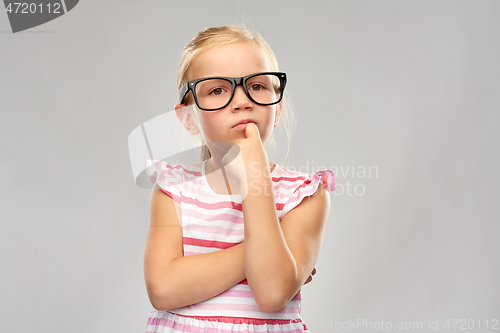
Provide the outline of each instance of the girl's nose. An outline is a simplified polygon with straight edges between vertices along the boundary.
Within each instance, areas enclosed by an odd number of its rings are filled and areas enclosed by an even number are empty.
[[[232,102],[232,109],[236,110],[245,109],[251,109],[253,108],[253,104],[246,94],[242,86],[236,86]]]

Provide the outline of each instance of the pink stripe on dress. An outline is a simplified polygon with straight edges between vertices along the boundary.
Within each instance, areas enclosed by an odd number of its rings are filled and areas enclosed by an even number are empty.
[[[215,303],[197,303],[189,306],[190,309],[195,310],[229,310],[233,311],[236,310],[243,311],[262,312],[258,305],[252,304],[237,304]],[[276,313],[299,313],[300,308],[298,307],[287,306],[273,312]]]
[[[238,244],[240,243],[236,243],[224,242],[220,241],[210,240],[199,239],[187,237],[183,237],[183,244],[196,246],[201,247],[213,248],[226,249]]]
[[[185,324],[172,321],[165,318],[151,318],[148,321],[148,325],[157,326],[159,325],[173,329],[177,332],[209,333],[231,333],[235,331],[218,328],[207,327],[203,322],[209,319],[197,319],[200,318],[209,318],[202,316],[182,316],[187,319],[192,319],[192,321],[200,321],[199,327],[194,324]],[[306,326],[300,319],[290,320],[283,324],[265,323],[258,324],[252,320],[254,318],[248,318],[244,323],[236,322],[231,322],[232,317],[213,317],[213,321],[225,323],[230,323],[238,325],[245,324],[255,326],[265,326],[266,329],[270,325],[281,325],[285,326],[294,323],[302,323],[304,330],[307,330]],[[252,333],[259,332],[264,333],[270,331],[257,329],[253,330],[238,330],[238,332],[245,333]],[[289,330],[281,331],[287,333],[303,332],[302,328]],[[221,321],[220,318],[228,318],[228,321]],[[243,318],[234,318],[237,319],[245,319]],[[181,316],[177,314],[172,315]]]
[[[221,220],[235,223],[236,224],[243,224],[243,217],[235,216],[237,215],[227,214],[216,214],[216,212],[210,211],[209,211],[205,213],[193,210],[189,210],[186,213],[184,209],[182,212],[182,216],[190,217],[194,217],[202,221],[221,221]]]
[[[240,211],[242,211],[242,205],[239,203],[235,203],[231,200],[221,201],[213,203],[209,203],[203,202],[197,199],[194,199],[188,196],[187,197],[188,193],[185,193],[185,197],[183,198],[183,202],[187,204],[191,204],[201,208],[209,210],[220,209],[225,209],[229,208],[234,209]]]

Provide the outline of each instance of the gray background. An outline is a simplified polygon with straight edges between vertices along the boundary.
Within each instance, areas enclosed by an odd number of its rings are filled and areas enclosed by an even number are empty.
[[[271,161],[309,173],[322,167],[337,168],[337,191],[331,195],[331,210],[314,281],[303,287],[303,319],[313,332],[334,330],[335,325],[361,320],[377,323],[422,322],[426,332],[429,320],[438,323],[441,332],[447,319],[474,319],[472,331],[485,330],[486,320],[500,319],[498,199],[500,76],[500,1],[485,1],[116,1],[83,0],[67,15],[22,33],[11,34],[6,12],[0,10],[1,195],[0,290],[2,331],[73,332],[144,332],[150,307],[143,278],[143,250],[148,229],[150,191],[134,185],[126,139],[132,130],[149,119],[171,110],[177,99],[176,72],[182,48],[199,30],[213,25],[243,23],[261,33],[274,50],[282,69],[289,75],[289,91],[299,122],[288,160],[278,156]],[[365,178],[339,172],[354,167],[376,166],[378,173]],[[341,331],[376,331],[362,325]]]

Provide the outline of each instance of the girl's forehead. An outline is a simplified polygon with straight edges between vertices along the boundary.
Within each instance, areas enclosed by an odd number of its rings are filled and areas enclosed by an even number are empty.
[[[254,43],[242,42],[237,43],[233,43],[217,46],[201,53],[194,59],[188,71],[188,81],[200,78],[215,76],[238,77],[260,72],[270,71],[269,62],[261,48]]]

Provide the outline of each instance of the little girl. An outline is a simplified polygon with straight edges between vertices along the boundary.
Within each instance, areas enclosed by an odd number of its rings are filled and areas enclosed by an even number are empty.
[[[152,306],[146,332],[309,332],[301,317],[301,286],[311,281],[330,207],[329,191],[333,191],[335,183],[332,170],[321,170],[310,174],[292,171],[269,161],[264,146],[283,113],[283,94],[286,84],[286,74],[278,71],[277,61],[267,43],[257,34],[242,28],[223,26],[209,28],[198,33],[184,49],[179,69],[178,84],[181,102],[175,106],[176,116],[191,135],[200,135],[206,144],[203,162],[185,165],[155,161],[146,170],[155,183],[151,197],[151,218],[144,259],[146,286]]]

